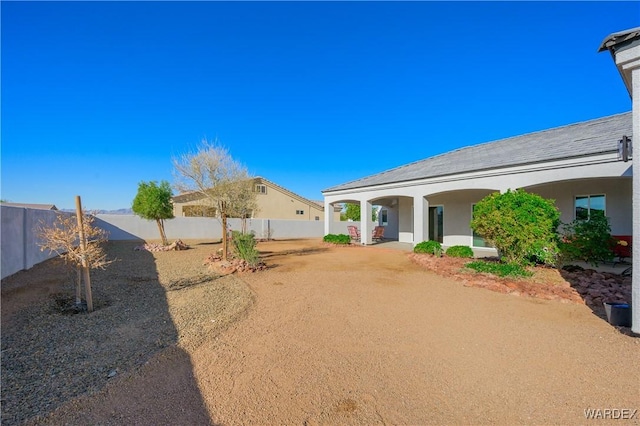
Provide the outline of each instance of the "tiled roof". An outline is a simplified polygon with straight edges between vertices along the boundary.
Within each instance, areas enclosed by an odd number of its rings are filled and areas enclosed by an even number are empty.
[[[617,151],[617,142],[623,135],[632,136],[632,113],[628,112],[611,116],[532,133],[459,149],[402,166],[326,189],[322,193],[328,192],[452,175],[463,173],[545,162],[592,155]]]

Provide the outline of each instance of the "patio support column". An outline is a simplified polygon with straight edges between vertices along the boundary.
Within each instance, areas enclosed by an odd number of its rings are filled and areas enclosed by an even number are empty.
[[[331,229],[333,220],[333,204],[328,202],[325,198],[324,207],[324,235],[327,235],[331,233]]]
[[[368,245],[372,244],[372,233],[373,229],[371,228],[372,206],[371,201],[365,200],[361,202],[361,230],[361,245]]]
[[[428,240],[429,230],[428,216],[429,208],[429,204],[427,200],[424,196],[416,196],[413,200],[413,244],[414,246],[420,242]]]

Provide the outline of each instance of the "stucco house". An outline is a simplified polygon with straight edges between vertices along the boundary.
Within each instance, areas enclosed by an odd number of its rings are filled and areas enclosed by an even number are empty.
[[[632,137],[632,113],[629,112],[459,149],[329,188],[323,191],[326,209],[343,202],[360,203],[363,218],[370,217],[373,204],[382,207],[379,221],[386,227],[384,237],[415,244],[428,240],[440,241],[444,246],[465,245],[473,247],[476,251],[491,254],[494,249],[488,247],[480,236],[474,235],[469,225],[472,218],[474,204],[490,193],[519,188],[555,200],[563,222],[569,222],[578,217],[585,217],[595,210],[602,210],[611,219],[612,235],[632,235],[631,195],[632,191],[632,161],[622,161],[619,157],[619,141],[625,136]],[[361,224],[362,244],[371,244],[369,224],[365,219]],[[333,220],[325,218],[325,233],[332,233]]]
[[[286,189],[262,177],[256,177],[253,184],[258,210],[251,213],[251,218],[319,221],[325,220],[325,207],[322,202],[309,200]],[[173,197],[174,216],[179,217],[212,216],[216,215],[215,209],[203,203],[201,194],[185,193]],[[332,220],[340,220],[341,205],[330,208]]]

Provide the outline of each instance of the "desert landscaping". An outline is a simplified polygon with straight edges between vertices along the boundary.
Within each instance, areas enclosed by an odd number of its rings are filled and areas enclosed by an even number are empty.
[[[118,259],[105,270],[92,271],[94,311],[89,314],[73,310],[73,274],[56,258],[2,280],[2,425],[237,424],[585,424],[585,410],[614,410],[639,424],[640,340],[624,327],[614,327],[604,320],[600,302],[606,297],[627,297],[628,279],[599,273],[561,273],[553,268],[540,269],[533,278],[518,281],[499,279],[463,270],[462,262],[378,247],[338,247],[313,239],[259,242],[258,247],[267,269],[221,276],[203,262],[221,246],[210,241],[185,241],[189,250],[152,252],[134,249],[140,242],[108,242],[109,257]]]

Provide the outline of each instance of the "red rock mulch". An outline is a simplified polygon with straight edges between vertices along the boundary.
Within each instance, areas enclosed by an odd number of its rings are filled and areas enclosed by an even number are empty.
[[[470,260],[450,257],[438,257],[430,255],[412,253],[408,256],[414,262],[441,275],[450,277],[462,281],[465,286],[479,287],[502,293],[526,296],[549,300],[557,300],[564,303],[586,304],[598,312],[602,310],[603,302],[622,302],[631,303],[631,278],[609,273],[601,273],[588,269],[582,271],[570,272],[544,267],[530,268],[534,273],[533,277],[524,279],[508,278],[502,278],[489,274],[479,273],[463,268]]]

